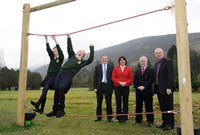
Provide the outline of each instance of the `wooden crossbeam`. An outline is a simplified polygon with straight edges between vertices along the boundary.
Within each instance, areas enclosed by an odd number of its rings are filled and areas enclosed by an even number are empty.
[[[54,7],[60,5],[75,1],[77,0],[57,0],[55,1],[41,5],[34,7],[33,6],[30,10],[30,12],[33,12],[41,10],[48,8]]]

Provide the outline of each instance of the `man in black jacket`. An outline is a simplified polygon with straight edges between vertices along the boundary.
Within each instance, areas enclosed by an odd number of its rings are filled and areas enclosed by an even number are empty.
[[[105,55],[103,55],[101,60],[102,62],[102,64],[100,64],[95,67],[94,76],[93,86],[95,93],[96,91],[97,102],[97,106],[96,111],[97,119],[94,121],[101,121],[102,117],[97,115],[102,115],[102,107],[103,95],[105,95],[106,105],[106,109],[107,115],[112,115],[112,99],[113,87],[113,83],[111,79],[112,72],[113,68],[113,66],[108,64],[108,57]],[[112,122],[112,116],[107,116],[108,122]]]
[[[173,81],[174,81],[174,72],[173,65],[172,61],[165,58],[163,49],[159,48],[155,49],[155,56],[157,60],[157,61],[155,65],[155,70],[154,75],[155,81],[155,85],[154,89],[155,93],[157,93],[159,103],[161,111],[163,112],[162,115],[162,121],[163,121],[161,125],[160,125],[156,127],[161,128],[164,130],[170,130],[174,128],[174,114],[172,113],[166,113],[166,111],[172,111],[173,109],[173,92],[175,89]]]
[[[136,113],[142,113],[143,101],[145,105],[146,112],[153,112],[153,90],[152,86],[154,79],[153,69],[152,69],[147,65],[148,61],[147,57],[146,56],[142,56],[139,61],[140,63],[140,68],[139,68],[135,71],[134,80],[134,85],[136,89]],[[152,114],[148,114],[146,115],[147,119],[147,124],[150,128],[151,127],[154,121],[154,115]],[[140,114],[136,114],[135,121],[138,124],[142,122],[142,115]]]

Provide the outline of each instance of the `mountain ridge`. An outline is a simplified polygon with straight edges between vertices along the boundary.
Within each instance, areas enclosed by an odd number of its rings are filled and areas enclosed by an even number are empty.
[[[154,36],[144,37],[136,39],[133,39],[126,42],[108,47],[95,51],[95,54],[93,63],[87,66],[86,68],[90,69],[91,66],[95,66],[94,65],[97,60],[101,61],[101,56],[104,54],[108,55],[109,59],[116,65],[118,64],[117,62],[119,57],[121,56],[125,56],[126,57],[129,64],[129,65],[133,67],[137,65],[138,61],[141,56],[147,56],[152,64],[154,64],[155,61],[154,56],[154,50],[159,47],[162,48],[163,48],[164,52],[167,52],[169,48],[173,45],[176,45],[176,35],[174,34],[167,34],[169,35],[164,35]],[[190,50],[200,51],[200,32],[198,33],[190,33],[188,37],[189,37],[189,46]],[[47,72],[48,65],[43,65],[35,70],[35,72],[39,72],[42,76],[43,78],[46,74],[46,70]],[[86,54],[86,59],[89,55],[90,54]],[[66,58],[65,61],[67,60]]]

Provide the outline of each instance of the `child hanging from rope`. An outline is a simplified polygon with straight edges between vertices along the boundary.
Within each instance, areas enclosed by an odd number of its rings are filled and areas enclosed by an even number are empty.
[[[64,59],[64,56],[62,51],[55,37],[56,36],[51,36],[51,37],[54,41],[56,45],[52,51],[49,45],[48,38],[49,37],[45,36],[46,46],[47,51],[49,55],[50,59],[49,68],[48,66],[47,74],[41,85],[43,88],[42,93],[38,101],[37,102],[31,101],[31,104],[35,107],[34,111],[42,113],[44,112],[44,108],[46,100],[46,96],[49,88],[55,90],[54,85],[56,77],[59,72]]]

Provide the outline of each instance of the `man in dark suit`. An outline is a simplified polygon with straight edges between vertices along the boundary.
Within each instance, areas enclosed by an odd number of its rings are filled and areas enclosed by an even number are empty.
[[[154,75],[155,81],[155,85],[154,89],[155,93],[157,93],[159,103],[161,111],[164,112],[173,110],[173,92],[175,89],[173,81],[174,81],[174,72],[173,65],[172,61],[165,58],[163,49],[159,48],[158,48],[156,49],[155,50],[155,57],[157,60],[156,64],[155,65],[155,70]],[[156,127],[161,128],[164,130],[170,130],[174,128],[174,114],[172,113],[162,113],[162,121],[163,121],[161,125],[160,125]]]
[[[142,56],[139,61],[140,65],[140,69],[139,67],[135,72],[134,79],[134,85],[136,89],[136,113],[142,113],[143,103],[144,101],[146,112],[153,112],[153,90],[152,86],[154,79],[154,73],[153,69],[152,69],[147,65],[148,61],[147,57],[146,56]],[[147,124],[150,128],[151,127],[154,121],[154,115],[152,114],[148,114],[146,115],[147,119]],[[137,114],[135,118],[135,122],[138,124],[140,124],[142,121],[142,116],[141,114]]]
[[[97,102],[97,106],[96,111],[97,119],[94,121],[101,121],[102,117],[102,107],[103,95],[105,95],[106,105],[107,118],[108,122],[112,122],[112,116],[108,116],[110,115],[112,115],[112,99],[113,87],[113,83],[111,79],[112,72],[113,68],[113,66],[108,64],[108,57],[105,55],[103,55],[101,60],[102,62],[102,64],[100,64],[95,67],[94,76],[93,86],[95,93],[96,91]]]

